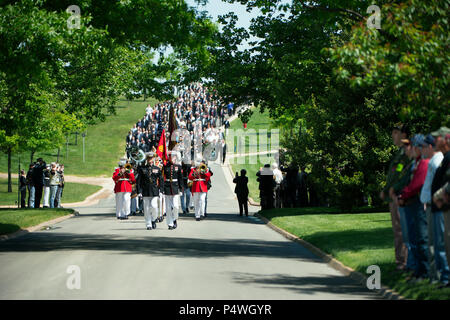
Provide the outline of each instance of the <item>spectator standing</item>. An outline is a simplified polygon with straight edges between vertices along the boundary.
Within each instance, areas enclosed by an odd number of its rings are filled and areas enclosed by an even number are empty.
[[[392,227],[394,235],[395,261],[397,266],[397,270],[405,270],[407,259],[407,249],[403,241],[402,229],[401,228],[400,214],[397,201],[388,195],[391,187],[399,181],[401,177],[406,175],[407,171],[404,170],[407,165],[410,161],[403,147],[402,139],[407,139],[409,135],[409,129],[407,126],[398,124],[399,125],[394,126],[392,130],[391,137],[394,145],[398,147],[397,151],[394,155],[389,165],[385,188],[380,193],[381,200],[388,200],[391,215]]]
[[[274,199],[273,194],[274,196],[275,181],[273,176],[273,172],[270,167],[270,164],[265,164],[263,168],[261,168],[256,174],[259,185],[261,204],[261,210],[270,209],[274,207]]]
[[[236,193],[238,201],[240,214],[242,217],[245,210],[245,215],[248,216],[248,197],[249,193],[248,184],[248,177],[246,177],[246,171],[247,170],[243,169],[241,170],[241,174],[239,177],[237,171],[235,177],[232,182],[236,184],[236,186],[234,192]]]
[[[430,134],[424,138],[421,144],[422,148],[423,157],[429,159],[428,169],[424,184],[420,195],[420,199],[424,206],[427,218],[429,242],[428,240],[430,272],[429,277],[432,282],[439,280],[437,272],[439,270],[441,277],[440,281],[444,284],[448,283],[450,272],[446,257],[444,243],[444,220],[442,211],[432,212],[432,200],[431,187],[434,176],[437,169],[440,165],[443,159],[443,154],[439,151],[435,151],[435,138]]]
[[[61,200],[63,192],[65,182],[64,179],[64,166],[62,163],[59,167],[60,182],[58,186],[57,192],[56,194],[55,203],[54,207],[59,208],[61,208]]]
[[[435,139],[436,149],[443,153],[443,159],[440,165],[436,170],[431,189],[433,197],[436,197],[439,190],[442,195],[443,189],[448,182],[450,165],[450,129],[446,127],[442,127],[438,130],[431,133]],[[449,204],[442,205],[442,203],[439,203],[440,207],[438,207],[436,201],[433,201],[432,208],[433,215],[434,214],[439,211],[443,211],[444,227],[444,240],[446,253],[447,263],[450,267],[450,221]],[[440,287],[448,287],[449,283],[443,285]]]
[[[46,163],[45,162],[42,158],[38,158],[32,172],[32,179],[35,190],[34,204],[34,208],[39,208],[42,196],[43,189],[44,183],[44,177],[43,172],[46,167]]]
[[[35,189],[33,181],[33,173],[34,163],[31,163],[29,167],[29,169],[26,176],[28,191],[28,208],[34,208],[35,198]]]
[[[275,208],[281,208],[281,184],[283,180],[283,176],[281,171],[278,167],[278,163],[273,163],[272,165],[272,169],[275,182],[274,195],[275,198],[274,205]]]
[[[19,179],[20,187],[19,185],[21,209],[26,207],[26,197],[27,185],[27,181],[24,170],[21,170],[21,173]]]
[[[44,181],[43,188],[43,208],[46,208],[50,207],[50,202],[49,204],[50,198],[50,170],[51,166],[49,165],[47,165],[45,169],[43,171],[43,177]]]
[[[399,206],[405,206],[406,214],[411,216],[414,222],[415,240],[417,248],[415,252],[415,259],[417,263],[416,269],[412,277],[410,278],[417,282],[425,279],[429,274],[428,249],[428,239],[427,220],[423,205],[420,201],[419,196],[425,180],[427,172],[429,159],[422,159],[420,146],[424,135],[415,135],[411,142],[413,147],[413,154],[415,158],[415,163],[413,171],[413,175],[409,184],[404,188],[399,196]]]
[[[60,184],[60,179],[59,168],[57,164],[52,162],[50,172],[50,178],[49,182],[50,186],[50,208],[55,208],[55,204],[56,196],[59,184]]]

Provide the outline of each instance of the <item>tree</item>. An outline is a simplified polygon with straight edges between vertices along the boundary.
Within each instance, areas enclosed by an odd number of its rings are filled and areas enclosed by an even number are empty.
[[[13,150],[48,147],[49,139],[58,147],[61,143],[61,135],[67,133],[66,127],[75,127],[104,119],[107,114],[115,113],[114,105],[120,95],[129,93],[134,87],[135,77],[145,59],[145,53],[158,47],[171,45],[178,52],[186,52],[188,57],[204,56],[206,52],[204,48],[213,29],[211,23],[181,1],[176,0],[126,1],[116,2],[89,0],[80,1],[79,5],[82,11],[79,28],[69,28],[67,23],[70,17],[66,10],[70,1],[23,0],[19,1],[3,1],[0,7],[0,80],[2,87],[0,94],[0,149],[8,154],[9,164]],[[28,133],[33,135],[34,139],[29,139]],[[62,123],[55,125],[55,120]]]
[[[331,57],[338,66],[335,70],[340,77],[348,81],[353,86],[362,88],[366,86],[382,86],[395,102],[396,111],[400,114],[402,120],[418,124],[417,129],[428,130],[450,123],[448,86],[450,77],[450,59],[448,55],[450,40],[448,24],[448,15],[450,3],[445,0],[422,1],[410,0],[400,3],[390,3],[382,6],[381,14],[383,18],[380,31],[369,27],[363,22],[355,25],[351,32],[349,41],[338,47],[330,49]]]
[[[231,1],[246,4],[248,9],[258,5],[263,14],[252,21],[249,33],[259,38],[250,49],[239,52],[236,47],[249,36],[234,26],[235,17],[231,14],[224,17],[228,24],[224,26],[224,32],[218,36],[221,47],[212,49],[214,62],[207,66],[214,80],[213,85],[220,94],[239,103],[253,102],[263,110],[268,108],[272,118],[282,125],[282,146],[287,149],[286,155],[287,161],[309,166],[313,183],[317,186],[323,204],[337,205],[347,209],[364,204],[366,198],[371,198],[373,203],[377,202],[377,194],[384,177],[384,166],[394,149],[390,141],[390,126],[403,118],[399,112],[403,99],[391,99],[391,90],[378,82],[369,82],[362,86],[355,86],[338,76],[334,70],[341,68],[345,69],[356,62],[355,53],[349,53],[346,61],[333,59],[334,49],[350,44],[350,40],[355,26],[366,25],[367,1],[318,1],[312,2],[294,1],[290,4],[284,4],[279,1]]]

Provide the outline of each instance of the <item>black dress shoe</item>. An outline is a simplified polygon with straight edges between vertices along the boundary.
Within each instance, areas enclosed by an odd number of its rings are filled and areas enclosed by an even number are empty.
[[[153,221],[152,224],[153,229],[156,229],[156,221]]]
[[[177,228],[177,220],[174,220],[174,229]]]
[[[128,216],[123,217],[124,220],[127,220],[128,218]]]
[[[196,221],[201,221],[201,219],[200,218],[196,218]]]
[[[173,230],[174,229],[171,225],[170,227],[169,225],[168,230]]]
[[[147,230],[152,230],[152,228],[151,227],[147,227]]]

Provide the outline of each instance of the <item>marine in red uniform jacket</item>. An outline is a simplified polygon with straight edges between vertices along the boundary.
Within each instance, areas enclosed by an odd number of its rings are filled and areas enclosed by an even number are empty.
[[[197,168],[192,168],[190,173],[188,179],[193,181],[192,187],[191,190],[192,193],[201,192],[208,192],[207,183],[210,180],[211,174],[208,169],[205,173],[200,173]]]
[[[132,192],[132,184],[135,184],[136,182],[135,178],[134,173],[130,172],[131,173],[124,172],[121,176],[121,169],[119,168],[120,169],[116,169],[113,175],[113,179],[115,183],[114,193],[123,192]],[[122,171],[125,170],[124,168]]]

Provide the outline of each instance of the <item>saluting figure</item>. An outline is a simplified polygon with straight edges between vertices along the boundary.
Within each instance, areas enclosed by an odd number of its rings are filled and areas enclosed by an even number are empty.
[[[132,185],[136,182],[135,179],[134,174],[131,170],[131,165],[127,163],[125,167],[121,161],[119,164],[119,168],[116,169],[113,175],[113,179],[115,183],[114,191],[116,196],[116,214],[117,218],[122,220],[127,219],[130,212]]]
[[[193,181],[191,192],[192,192],[194,198],[195,216],[197,221],[199,221],[205,217],[205,213],[206,197],[208,190],[208,183],[210,179],[211,175],[205,163],[203,163],[198,166],[192,169],[189,175],[189,180]]]
[[[154,163],[154,157],[149,155],[147,158],[147,162],[145,166],[139,167],[138,172],[137,187],[138,191],[143,197],[144,214],[147,230],[155,229],[158,216],[158,206],[160,189],[163,187],[162,172],[160,168]]]
[[[171,151],[169,160],[163,168],[164,183],[163,184],[163,190],[166,212],[166,218],[169,230],[177,228],[178,213],[179,209],[180,200],[180,196],[182,189],[182,167],[175,162],[177,158],[176,153],[172,152]]]

